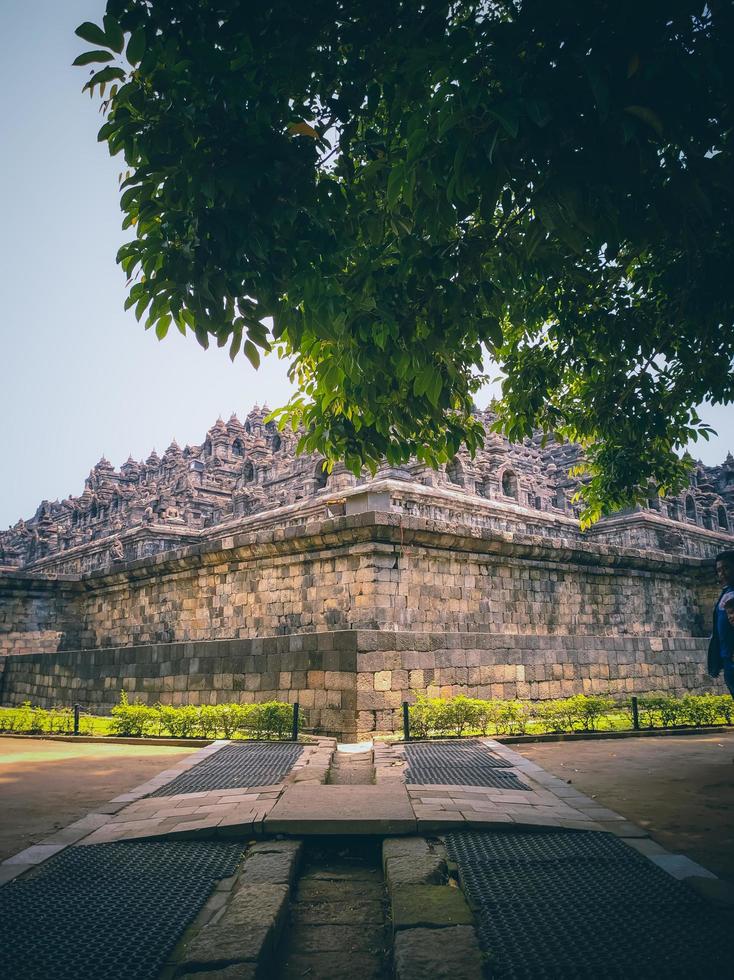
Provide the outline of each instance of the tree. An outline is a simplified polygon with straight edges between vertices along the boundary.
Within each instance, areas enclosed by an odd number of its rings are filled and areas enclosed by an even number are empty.
[[[483,432],[471,409],[487,353],[505,374],[498,427],[517,440],[534,428],[582,442],[588,458],[584,520],[648,496],[650,484],[674,493],[687,481],[688,462],[675,451],[708,431],[694,410],[704,399],[727,404],[734,401],[732,312],[734,16],[731,2],[490,0],[447,3],[410,0],[291,0],[253,5],[240,0],[108,0],[102,26],[84,23],[76,33],[94,46],[74,63],[96,65],[85,89],[101,94],[106,118],[98,137],[126,160],[120,206],[135,235],[117,256],[130,281],[128,305],[162,339],[171,325],[259,362],[261,350],[294,356],[291,374],[301,390],[279,413],[281,422],[303,426],[302,446],[358,468],[415,456],[433,465],[452,457],[462,440],[473,451]]]

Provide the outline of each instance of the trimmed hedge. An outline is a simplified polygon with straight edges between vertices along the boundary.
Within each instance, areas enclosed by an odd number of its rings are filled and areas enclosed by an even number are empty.
[[[283,739],[292,737],[293,715],[293,705],[275,701],[244,704],[232,703],[217,705],[187,705],[176,707],[159,703],[151,707],[138,702],[130,703],[124,690],[119,703],[111,709],[113,733],[120,736],[136,737],[164,735],[179,738],[201,737],[206,738],[266,738]]]
[[[456,736],[469,734],[500,735],[563,733],[576,731],[617,730],[631,729],[633,725],[631,700],[617,701],[611,697],[578,695],[569,698],[541,701],[497,700],[472,699],[461,695],[450,699],[430,698],[419,694],[409,710],[411,736],[418,738]],[[638,696],[640,727],[649,729],[679,726],[700,726],[733,723],[734,701],[729,695],[707,695],[665,696]]]
[[[159,704],[149,706],[137,701],[131,703],[123,690],[119,703],[111,709],[112,718],[102,718],[85,714],[80,714],[80,735],[107,734],[128,737],[167,736],[178,738],[219,738],[288,739],[292,737],[293,705],[274,701],[253,704],[187,705],[176,707]],[[32,734],[73,734],[74,714],[72,708],[44,709],[33,707],[29,701],[18,708],[0,709],[0,732]]]
[[[49,709],[44,709],[32,706],[30,702],[24,702],[20,707],[0,710],[0,731],[10,733],[39,734],[74,734],[74,710],[68,707]],[[94,735],[96,719],[86,714],[80,714],[79,729],[81,735]]]

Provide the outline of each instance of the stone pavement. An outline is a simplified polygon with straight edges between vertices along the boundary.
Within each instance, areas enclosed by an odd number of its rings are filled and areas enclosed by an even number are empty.
[[[26,887],[34,894],[43,892],[45,862],[69,846],[70,867],[81,854],[105,865],[115,848],[241,848],[245,862],[219,884],[174,947],[169,944],[163,973],[141,971],[140,977],[207,980],[273,976],[286,980],[309,973],[316,980],[341,979],[351,959],[366,977],[382,980],[391,953],[396,980],[417,980],[424,976],[479,980],[484,968],[481,950],[503,950],[505,965],[512,960],[518,922],[532,910],[537,935],[531,944],[540,963],[553,954],[557,934],[578,926],[588,891],[599,907],[592,916],[626,915],[637,921],[624,902],[609,905],[614,888],[637,888],[639,909],[649,910],[651,929],[669,919],[665,885],[682,890],[673,896],[683,918],[669,921],[672,948],[690,907],[706,923],[708,914],[694,904],[699,900],[732,909],[732,890],[686,856],[668,853],[641,829],[493,739],[376,745],[359,751],[351,768],[344,752],[337,756],[338,783],[328,781],[336,747],[335,739],[310,740],[281,781],[273,785],[230,786],[165,796],[164,789],[185,774],[205,773],[229,742],[215,742],[42,842],[0,864],[0,883],[21,879],[0,891],[10,909]],[[547,846],[540,837],[558,836],[603,855],[594,871],[585,863],[557,861],[552,896],[543,898],[552,869],[544,857],[534,871],[523,858],[493,869],[484,859],[484,873],[493,876],[487,886],[475,882],[478,865],[473,856],[447,855],[447,849],[509,839],[514,848]],[[360,839],[367,849],[381,842],[381,869],[345,867]],[[450,776],[450,758],[464,752],[463,784],[431,782],[430,766],[419,763],[433,755],[436,772]],[[63,907],[87,886],[71,879],[63,884]],[[587,956],[595,950],[592,933],[579,932],[578,941]],[[359,889],[374,877],[374,893],[367,904]],[[298,866],[303,852],[310,854],[310,870],[298,877]],[[649,934],[643,930],[635,941],[652,956]],[[317,855],[325,840],[334,849],[330,861]],[[523,889],[534,874],[535,906]],[[603,853],[616,847],[618,874]],[[518,898],[507,905],[501,891],[511,886]],[[688,880],[698,897],[667,876]],[[74,967],[76,952],[64,953],[66,966]],[[482,759],[490,758],[489,775],[480,773]],[[357,772],[374,783],[351,781]],[[605,888],[597,887],[604,873],[610,880]],[[565,907],[567,893],[579,906]],[[159,925],[153,915],[151,942]]]
[[[275,785],[215,789],[169,796],[149,796],[230,744],[220,740],[202,749],[133,790],[119,796],[87,816],[0,864],[0,883],[13,879],[71,844],[87,845],[139,839],[262,837],[272,835],[353,835],[438,834],[447,830],[537,827],[612,832],[677,877],[716,877],[686,857],[670,853],[649,839],[646,831],[593,800],[508,747],[487,737],[475,741],[504,761],[503,773],[514,774],[526,788],[511,789],[471,785],[405,783],[407,766],[404,743],[376,743],[373,750],[374,784],[325,784],[336,747],[335,739],[319,738],[304,746],[304,751],[287,776]]]
[[[151,797],[150,795],[191,770],[231,743],[218,740],[183,759],[174,767],[165,770],[146,782],[100,806],[96,810],[43,840],[0,863],[0,885],[16,878],[72,844],[86,845],[131,840],[166,838],[188,839],[192,837],[223,838],[247,835],[262,835],[264,818],[288,785],[295,783],[317,785],[324,781],[336,743],[334,738],[315,738],[303,745],[303,752],[283,781],[275,785],[204,791],[172,796]]]

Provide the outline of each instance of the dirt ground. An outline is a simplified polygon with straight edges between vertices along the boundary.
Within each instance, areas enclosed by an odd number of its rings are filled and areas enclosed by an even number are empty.
[[[134,787],[196,750],[175,746],[75,743],[47,740],[0,738],[0,861],[33,844],[91,811],[97,806]]]
[[[576,788],[645,828],[656,841],[669,850],[687,855],[721,877],[734,881],[734,733],[711,735],[670,736],[559,743],[539,743],[516,748],[525,756],[572,783]]]

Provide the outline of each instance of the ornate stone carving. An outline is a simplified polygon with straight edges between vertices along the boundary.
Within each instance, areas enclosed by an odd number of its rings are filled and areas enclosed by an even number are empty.
[[[152,554],[178,545],[185,530],[197,533],[227,521],[324,495],[324,499],[371,480],[368,473],[357,479],[338,463],[328,475],[316,455],[295,456],[298,435],[265,422],[269,409],[255,405],[243,423],[233,414],[226,423],[221,418],[209,429],[202,444],[180,447],[174,439],[160,458],[154,449],[143,463],[130,458],[118,470],[104,457],[93,467],[79,496],[53,502],[43,501],[30,521],[21,520],[0,535],[0,562],[3,568],[25,567],[75,548],[81,548],[78,570],[118,561],[119,533],[147,527],[146,547]],[[556,515],[573,517],[578,508],[571,502],[578,483],[567,475],[581,457],[580,447],[572,444],[543,443],[540,435],[514,445],[488,429],[495,416],[490,410],[478,413],[488,430],[485,446],[473,460],[463,450],[437,473],[415,462],[399,467],[382,466],[374,478],[452,490],[469,501],[479,498],[526,510],[529,525]],[[689,489],[678,497],[663,501],[652,494],[644,513],[664,522],[648,535],[627,529],[605,531],[605,521],[595,529],[594,535],[626,535],[626,544],[679,550],[686,528],[698,527],[729,536],[734,529],[734,458],[730,453],[719,467],[696,466]],[[85,561],[86,545],[97,557]],[[115,536],[108,546],[94,543]]]

